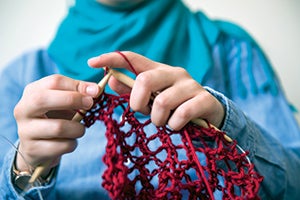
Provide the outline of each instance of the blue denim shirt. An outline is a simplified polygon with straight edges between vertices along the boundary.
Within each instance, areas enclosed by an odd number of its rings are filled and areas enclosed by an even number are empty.
[[[255,164],[256,170],[265,177],[258,195],[263,199],[300,199],[300,130],[276,77],[274,79],[277,85],[277,93],[273,93],[267,88],[263,91],[254,91],[249,79],[249,71],[242,69],[251,62],[253,63],[252,72],[252,77],[258,85],[266,80],[266,75],[262,72],[261,65],[267,61],[258,55],[260,50],[254,47],[250,47],[251,55],[251,60],[249,60],[249,47],[245,41],[229,38],[226,47],[226,58],[222,57],[220,52],[225,50],[223,45],[216,45],[213,50],[214,65],[206,76],[202,84],[226,107],[226,114],[222,130],[226,132],[231,138],[235,139],[242,148],[250,152],[249,159]],[[4,138],[0,137],[0,164],[1,168],[0,175],[0,199],[39,199],[38,191],[40,191],[44,199],[109,199],[107,193],[101,186],[102,180],[101,176],[105,169],[102,159],[105,149],[106,139],[104,134],[105,128],[103,124],[98,122],[86,130],[85,136],[78,140],[78,147],[74,152],[64,155],[53,179],[45,186],[34,188],[28,191],[23,197],[12,184],[11,173],[15,152],[14,148],[8,143],[6,139],[18,145],[17,127],[13,115],[14,107],[21,97],[24,87],[29,83],[48,75],[58,73],[56,64],[44,49],[27,52],[6,67],[2,72],[0,76],[1,83],[0,88],[0,126],[1,134]],[[241,86],[243,90],[245,95],[241,95]],[[221,198],[216,193],[216,199]],[[235,73],[240,66],[239,73]],[[239,51],[239,56],[235,53]]]

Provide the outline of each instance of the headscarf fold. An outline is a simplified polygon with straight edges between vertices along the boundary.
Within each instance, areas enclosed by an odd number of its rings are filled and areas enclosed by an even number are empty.
[[[197,81],[201,81],[205,73],[211,65],[210,43],[214,43],[218,35],[218,29],[211,23],[209,39],[206,37],[202,27],[201,21],[205,21],[209,22],[204,15],[194,15],[180,0],[148,0],[132,10],[120,10],[105,6],[93,0],[77,0],[75,5],[69,11],[69,13],[60,26],[56,36],[48,49],[49,54],[58,64],[59,70],[61,74],[80,80],[98,81],[102,76],[103,70],[90,68],[87,64],[87,59],[104,53],[118,50],[132,51],[143,55],[153,60],[165,63],[170,65],[183,66],[192,74]]]
[[[49,54],[58,65],[60,73],[75,79],[98,82],[103,76],[103,69],[96,69],[90,68],[87,64],[87,60],[92,57],[105,53],[115,51],[133,51],[156,61],[171,65],[184,67],[191,75],[194,79],[200,83],[207,72],[212,65],[212,48],[215,44],[221,32],[224,31],[239,37],[252,41],[251,37],[243,30],[232,24],[220,22],[214,22],[210,20],[201,12],[192,12],[179,0],[147,0],[134,8],[126,10],[118,9],[106,6],[99,3],[94,0],[77,0],[74,6],[71,7],[68,14],[61,24],[54,39],[48,49]],[[123,72],[131,76],[131,74],[124,70]]]

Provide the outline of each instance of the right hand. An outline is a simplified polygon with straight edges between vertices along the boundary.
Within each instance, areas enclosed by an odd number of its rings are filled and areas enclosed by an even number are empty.
[[[24,159],[18,154],[15,162],[17,169],[21,171],[28,170],[28,164],[33,169],[37,166],[47,162],[51,161],[50,166],[45,170],[43,175],[46,175],[50,169],[58,164],[62,155],[74,151],[77,145],[77,139],[83,136],[86,128],[80,123],[71,120],[77,110],[81,109],[86,110],[91,108],[93,104],[93,98],[97,97],[100,91],[99,86],[95,83],[74,80],[60,75],[52,75],[31,83],[25,87],[22,97],[14,109],[14,115],[17,123],[20,142],[18,149],[22,154]]]

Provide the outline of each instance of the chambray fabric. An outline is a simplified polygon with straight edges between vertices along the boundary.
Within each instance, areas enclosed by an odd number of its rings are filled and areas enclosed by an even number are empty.
[[[267,77],[262,67],[267,61],[259,48],[251,46],[248,42],[230,36],[221,38],[212,50],[213,65],[204,78],[202,84],[226,107],[226,114],[224,124],[222,128],[231,138],[235,139],[242,148],[250,152],[249,159],[255,164],[256,168],[264,177],[260,192],[261,199],[300,199],[300,192],[299,188],[300,182],[300,130],[278,81],[274,75],[272,81],[277,84],[276,93],[272,92],[272,88],[264,84]],[[38,199],[37,189],[41,192],[44,199],[109,199],[106,192],[101,186],[102,180],[101,176],[105,168],[102,162],[106,140],[104,134],[105,128],[102,123],[98,122],[91,127],[87,129],[85,135],[78,140],[78,147],[74,152],[64,155],[57,169],[56,175],[48,185],[32,189],[26,193],[25,199]],[[24,87],[29,83],[48,75],[58,73],[57,65],[49,56],[46,50],[40,49],[25,53],[11,63],[1,72],[0,101],[0,134],[17,145],[18,141],[17,129],[13,114],[13,108],[20,98]],[[0,199],[24,199],[14,187],[11,180],[11,168],[16,151],[0,136],[0,164],[1,168],[0,175]],[[252,80],[259,86],[260,90],[253,90]],[[249,76],[249,62],[254,63],[251,67],[252,76]],[[242,82],[244,94],[241,96],[240,80]],[[217,199],[221,198],[219,193],[215,193]]]

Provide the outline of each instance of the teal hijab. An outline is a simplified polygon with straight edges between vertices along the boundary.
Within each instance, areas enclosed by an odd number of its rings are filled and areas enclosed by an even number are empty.
[[[143,55],[153,60],[175,66],[182,66],[200,83],[212,64],[211,49],[216,42],[221,31],[226,31],[230,34],[252,41],[251,37],[244,31],[238,27],[229,23],[215,22],[209,20],[205,15],[200,12],[193,13],[179,0],[148,0],[134,8],[130,10],[121,10],[105,6],[93,0],[77,0],[74,6],[70,8],[69,12],[59,28],[57,34],[48,49],[49,55],[54,59],[58,66],[60,73],[75,79],[93,81],[97,82],[103,77],[103,70],[90,68],[87,64],[88,59],[101,54],[118,50],[129,50]]]

